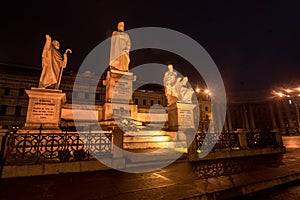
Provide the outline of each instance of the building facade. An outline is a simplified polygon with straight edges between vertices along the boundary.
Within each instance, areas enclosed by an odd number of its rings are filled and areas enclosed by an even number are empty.
[[[236,131],[240,129],[247,130],[253,130],[268,131],[277,129],[284,134],[295,134],[299,132],[299,108],[297,99],[281,98],[274,99],[270,98],[270,91],[249,91],[236,94],[228,94],[227,99],[228,103],[226,116],[223,131],[228,132]],[[41,70],[39,68],[9,64],[0,64],[0,126],[3,130],[15,126],[22,127],[26,120],[26,115],[28,102],[28,98],[25,91],[34,87],[38,87],[38,83]],[[90,72],[86,72],[80,76],[88,81],[95,81],[98,86],[96,92],[92,91],[88,88],[83,88],[82,90],[73,92],[73,84],[77,75],[69,71],[65,70],[61,82],[60,89],[66,94],[67,100],[65,108],[70,108],[72,104],[84,104],[88,101],[93,100],[96,106],[101,110],[101,106],[105,103],[105,87],[102,83],[102,78],[96,77]],[[138,113],[142,116],[149,112],[149,108],[156,104],[166,107],[167,103],[163,87],[158,85],[147,85],[135,90],[132,97],[133,104],[137,105]],[[199,120],[199,131],[206,131],[214,117],[211,110],[210,96],[196,92],[199,105],[199,110],[200,116],[196,118]],[[142,120],[147,121],[148,117],[140,117]]]

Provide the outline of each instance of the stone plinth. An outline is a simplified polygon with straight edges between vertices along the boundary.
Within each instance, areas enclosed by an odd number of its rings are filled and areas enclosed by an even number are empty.
[[[129,72],[124,72],[116,70],[111,69],[107,74],[106,80],[103,81],[103,84],[106,85],[106,102],[103,107],[103,115],[102,115],[104,120],[110,120],[114,117],[125,117],[136,118],[137,109],[135,104],[133,106],[132,97],[132,83],[136,80],[136,76]]]
[[[132,74],[134,73],[128,72],[124,72],[116,70],[111,70],[107,72],[107,75],[106,80],[103,81],[103,83],[106,87],[106,102],[118,102],[125,103],[132,102],[132,82],[136,80],[136,76]]]
[[[31,90],[26,90],[26,94],[28,95],[29,99],[26,121],[24,129],[39,129],[42,123],[43,129],[57,129],[60,124],[61,118],[61,111],[62,103],[66,102],[66,95],[60,90],[45,89],[37,88],[31,88]]]
[[[173,130],[184,129],[193,129],[195,128],[194,121],[194,109],[196,105],[194,104],[188,103],[184,103],[178,102],[167,106],[168,116],[168,122],[169,128]]]
[[[125,103],[105,103],[103,107],[103,119],[105,120],[109,120],[116,117],[121,117],[126,118],[131,117],[129,118],[135,119],[137,114],[137,105],[129,105]]]

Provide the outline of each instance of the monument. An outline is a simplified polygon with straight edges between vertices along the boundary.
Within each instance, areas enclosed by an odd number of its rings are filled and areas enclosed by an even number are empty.
[[[167,96],[168,103],[167,107],[168,115],[168,124],[170,130],[187,129],[195,129],[194,120],[194,109],[196,105],[192,103],[192,97],[194,93],[193,89],[187,86],[188,81],[188,77],[177,77],[177,73],[173,71],[173,65],[168,65],[168,71],[165,73],[164,78],[165,95]]]
[[[136,80],[135,75],[129,71],[129,61],[130,63],[129,52],[131,47],[131,43],[130,38],[128,34],[124,32],[124,22],[119,22],[117,27],[117,31],[113,31],[111,39],[110,58],[109,69],[106,76],[106,80],[103,81],[103,83],[106,87],[106,96],[105,98],[106,102],[104,105],[103,113],[104,120],[112,120],[113,116],[130,117],[136,109],[132,101],[132,82]]]
[[[39,84],[38,88],[31,88],[31,90],[26,90],[26,94],[28,95],[29,99],[25,126],[20,132],[28,131],[32,132],[39,129],[43,128],[44,131],[50,130],[60,130],[59,128],[61,117],[61,109],[62,103],[66,102],[66,95],[59,90],[59,86],[61,81],[63,69],[67,67],[67,53],[72,53],[72,51],[68,48],[62,56],[59,51],[60,47],[60,43],[56,40],[52,40],[52,38],[48,35],[46,35],[46,40],[43,51],[42,56],[42,70],[41,75],[39,80]]]
[[[131,42],[130,38],[128,34],[124,32],[125,24],[124,22],[119,22],[117,26],[117,31],[113,31],[111,39],[110,59],[110,64],[109,62],[110,69],[116,69],[116,70],[128,72],[129,70],[129,61],[130,63],[129,53],[131,46]]]
[[[170,64],[168,66],[168,70],[169,71],[165,72],[164,78],[165,94],[167,98],[168,104],[169,105],[170,105],[177,102],[177,92],[175,90],[177,74],[178,73],[173,70],[173,66],[174,65]]]

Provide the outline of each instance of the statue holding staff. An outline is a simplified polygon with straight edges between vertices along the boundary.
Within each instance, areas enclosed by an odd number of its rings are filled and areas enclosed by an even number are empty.
[[[67,52],[72,53],[71,49],[67,49],[63,55],[63,58],[59,51],[60,47],[60,43],[56,40],[52,40],[52,38],[48,35],[46,35],[46,40],[43,51],[42,56],[42,71],[39,82],[39,88],[45,88],[58,89],[60,84],[62,73],[64,68],[66,68],[67,64]]]

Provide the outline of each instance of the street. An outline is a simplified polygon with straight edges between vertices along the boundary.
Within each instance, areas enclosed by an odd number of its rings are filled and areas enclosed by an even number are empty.
[[[250,196],[245,197],[242,199],[255,200],[298,200],[300,197],[300,181],[299,181],[292,183],[275,187],[265,191],[259,192]],[[284,136],[283,139],[284,144],[286,147],[288,152],[292,152],[294,156],[296,154],[300,155],[300,136]],[[298,159],[293,156],[288,155],[290,156],[285,155],[285,160],[288,159],[292,160]]]

